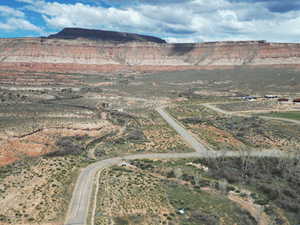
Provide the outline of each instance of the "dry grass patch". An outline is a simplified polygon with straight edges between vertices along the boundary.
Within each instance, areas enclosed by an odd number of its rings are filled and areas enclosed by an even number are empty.
[[[115,167],[111,169],[103,170],[100,176],[100,186],[97,205],[95,224],[112,224],[112,220],[114,224],[163,224],[167,220],[163,215],[174,211],[168,203],[165,192],[160,183],[159,179],[148,174],[141,172],[134,171],[120,167]]]
[[[43,158],[29,159],[17,162],[11,165],[1,168],[0,197],[0,203],[2,207],[0,209],[0,224],[25,224],[52,223],[56,225],[60,225],[62,223],[72,192],[72,184],[77,175],[78,169],[81,165],[78,157],[62,157],[58,158]]]

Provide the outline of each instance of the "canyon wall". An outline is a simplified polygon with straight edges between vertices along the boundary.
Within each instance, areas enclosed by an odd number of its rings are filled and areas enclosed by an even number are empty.
[[[80,39],[67,40],[63,39],[37,38],[21,38],[17,39],[0,39],[0,70],[5,71],[29,71],[52,72],[78,72],[82,73],[118,71],[127,70],[149,71],[172,70],[222,68],[245,65],[256,66],[285,66],[298,67],[300,64],[300,44],[274,43],[269,43],[262,41],[226,42],[203,43],[191,44],[170,44],[164,43],[142,42],[114,43],[94,40]]]

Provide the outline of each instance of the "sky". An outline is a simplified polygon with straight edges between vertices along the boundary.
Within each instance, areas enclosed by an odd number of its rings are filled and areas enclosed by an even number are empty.
[[[237,40],[265,40],[271,42],[300,42],[300,0],[0,0],[0,38],[46,36],[59,31],[65,27],[75,27],[130,32],[148,35],[153,35],[164,39],[169,42],[201,42]]]

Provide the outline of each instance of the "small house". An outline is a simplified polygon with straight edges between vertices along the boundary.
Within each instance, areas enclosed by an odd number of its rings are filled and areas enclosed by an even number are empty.
[[[265,95],[264,98],[269,99],[274,99],[279,97],[276,95]]]
[[[278,101],[278,103],[282,104],[290,102],[289,101],[289,99],[287,98],[279,98]]]
[[[294,99],[293,102],[295,104],[300,104],[300,98],[296,98],[298,99]]]
[[[257,97],[253,96],[245,96],[241,98],[244,100],[249,101],[256,101]]]

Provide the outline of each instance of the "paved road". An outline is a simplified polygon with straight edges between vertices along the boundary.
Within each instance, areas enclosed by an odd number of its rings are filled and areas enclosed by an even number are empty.
[[[183,158],[193,158],[206,157],[204,158],[227,157],[229,156],[234,157],[238,157],[242,155],[257,156],[261,156],[284,157],[288,155],[281,153],[277,151],[263,151],[252,152],[248,154],[241,152],[223,152],[209,151],[194,137],[187,131],[173,118],[162,108],[158,108],[157,110],[170,126],[174,128],[182,137],[182,138],[194,148],[196,152],[190,153],[176,153],[154,154],[139,154],[113,158],[100,161],[90,165],[82,170],[77,180],[76,184],[71,201],[69,207],[68,214],[64,225],[86,225],[87,217],[90,204],[90,200],[92,196],[92,191],[93,185],[96,181],[95,179],[97,171],[114,165],[120,164],[122,160],[145,159],[160,159]]]
[[[187,158],[198,157],[201,155],[206,155],[207,151],[203,145],[201,144],[190,134],[182,127],[161,108],[157,109],[157,110],[166,121],[197,151],[193,153],[177,153],[155,154],[141,154],[133,155],[122,157],[118,157],[100,161],[96,163],[90,165],[81,171],[76,183],[72,198],[70,203],[67,217],[65,223],[67,225],[85,225],[87,219],[90,200],[91,198],[93,185],[95,181],[94,178],[98,170],[119,164],[124,160],[143,159],[156,159],[179,158]]]
[[[160,107],[156,109],[157,111],[166,121],[178,134],[180,134],[183,139],[193,147],[196,152],[201,153],[206,153],[209,151],[190,133],[177,121],[172,117],[161,107]]]

